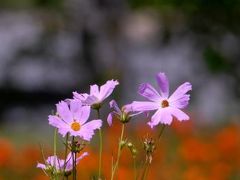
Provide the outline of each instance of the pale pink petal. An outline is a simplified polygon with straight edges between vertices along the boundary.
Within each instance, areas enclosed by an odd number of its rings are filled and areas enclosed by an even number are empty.
[[[37,166],[37,168],[46,169],[46,165],[41,163],[38,163]]]
[[[68,126],[63,126],[59,128],[58,127],[58,132],[64,137],[65,137],[67,133],[71,133],[70,134],[72,137],[71,132],[73,131],[70,126],[71,125],[66,125]]]
[[[169,82],[167,76],[166,77],[165,73],[158,73],[156,77],[157,82],[160,88],[160,94],[162,97],[163,98],[168,98],[169,94]]]
[[[160,102],[159,104],[155,102],[151,102],[139,101],[133,101],[130,105],[131,111],[143,111],[141,112],[155,110],[159,108],[160,106]]]
[[[180,121],[189,120],[190,119],[188,115],[182,111],[176,108],[173,108],[169,107],[170,113],[174,116]]]
[[[68,161],[72,161],[72,153],[70,153],[72,152],[68,153],[66,160],[68,163]]]
[[[98,97],[99,95],[99,89],[98,85],[94,84],[95,85],[91,85],[90,88],[90,95],[93,95]]]
[[[73,161],[72,163],[73,160],[71,151],[67,156],[66,161],[66,165],[65,170],[67,171],[71,171],[73,168]],[[73,155],[74,157],[74,154]]]
[[[99,99],[93,95],[90,95],[92,96],[88,96],[84,101],[81,102],[85,105],[87,105],[92,106],[90,105],[101,103]]]
[[[163,109],[159,109],[152,117],[150,122],[148,122],[148,125],[152,128],[160,123],[163,124],[170,125],[172,121],[173,117],[172,117],[171,113],[170,113],[168,108],[161,108]]]
[[[98,119],[99,120],[93,120],[83,125],[78,133],[78,135],[82,138],[87,141],[91,141],[90,140],[94,134],[94,130],[99,129],[101,128],[102,124],[102,120]]]
[[[144,83],[140,85],[138,91],[138,93],[144,97],[145,97],[150,100],[153,101],[158,102],[162,99],[158,92],[156,91],[154,87],[153,87],[148,83]]]
[[[63,127],[67,125],[67,123],[65,122],[57,116],[53,115],[49,115],[48,118],[49,124],[57,128],[59,128]]]
[[[57,156],[52,156],[48,157],[48,159],[46,161],[46,163],[52,166],[53,166],[58,170],[62,168],[64,164],[64,160],[59,159]]]
[[[83,153],[76,159],[77,163],[82,159],[90,154],[87,153],[89,152],[85,152]]]
[[[56,105],[57,107],[57,112],[60,117],[65,121],[68,122],[72,120],[72,115],[70,111],[69,107],[67,103],[63,101],[61,101]]]
[[[190,95],[188,94],[184,94],[182,97],[177,100],[173,101],[169,101],[169,105],[172,107],[180,109],[182,109],[186,107],[187,107],[188,103],[189,105]]]
[[[127,104],[123,106],[122,109],[123,111],[127,113],[132,112],[132,104]],[[121,112],[121,111],[120,110],[120,112]]]
[[[112,100],[112,102],[111,100],[109,104],[111,109],[112,107],[117,113],[121,113],[121,111],[115,100]]]
[[[79,102],[78,107],[76,107],[74,112],[73,113],[73,119],[77,120],[80,124],[84,124],[88,119],[90,115],[90,113],[91,107],[89,106],[81,106],[81,102],[80,104]],[[77,105],[76,103],[75,105]]]
[[[72,153],[69,153],[66,159],[66,169],[65,170],[67,171],[71,171],[73,168],[72,157]],[[86,153],[85,151],[82,155],[81,153],[81,156],[76,159],[76,164],[78,164],[80,160],[84,158],[84,157],[88,155],[87,151]]]
[[[71,99],[69,102],[70,107],[70,111],[73,115],[79,111],[79,108],[80,110],[82,106],[82,102],[80,100],[76,99]]]
[[[113,114],[111,113],[110,112],[107,118],[107,121],[110,127],[112,124]]]
[[[192,85],[188,82],[186,82],[184,83],[177,88],[174,93],[170,96],[169,101],[169,102],[173,102],[178,100],[182,98],[188,91],[192,90]]]
[[[118,84],[119,84],[118,81],[114,80],[110,80],[108,81],[103,85],[100,87],[99,99],[103,100],[107,98],[109,96],[110,96],[113,91]]]
[[[58,132],[64,137],[69,131],[70,125],[69,126],[70,122],[67,123],[65,122],[57,116],[49,115],[48,118],[49,124],[57,128],[58,128]]]
[[[78,100],[82,101],[86,100],[89,95],[90,94],[84,93],[80,94],[76,92],[73,92],[73,97],[74,99],[78,99]]]

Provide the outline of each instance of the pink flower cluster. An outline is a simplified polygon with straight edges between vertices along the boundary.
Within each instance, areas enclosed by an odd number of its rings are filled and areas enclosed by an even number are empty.
[[[73,99],[68,99],[64,101],[59,102],[56,106],[57,107],[57,111],[56,115],[50,115],[48,119],[49,120],[49,124],[57,128],[59,133],[64,137],[68,132],[70,136],[79,137],[89,142],[94,134],[94,130],[101,128],[102,124],[102,120],[99,119],[88,121],[90,116],[91,108],[96,105],[100,105],[108,96],[110,96],[116,86],[119,84],[118,81],[110,80],[100,87],[97,85],[91,85],[89,94],[85,93],[81,93],[73,92]]]
[[[128,122],[130,118],[144,112],[156,110],[148,124],[152,128],[160,123],[170,125],[172,121],[173,117],[175,117],[180,121],[189,120],[189,116],[181,110],[187,106],[190,99],[190,95],[186,93],[192,89],[191,83],[187,82],[179,86],[173,94],[169,97],[169,84],[167,76],[163,73],[159,72],[156,77],[159,87],[159,92],[152,86],[148,83],[144,83],[139,86],[138,93],[150,101],[134,101],[130,104],[125,105],[120,109],[114,99],[110,103],[110,108],[114,109],[108,116],[107,121],[110,126],[114,115],[122,122]],[[88,121],[92,107],[99,107],[107,97],[109,97],[115,88],[119,83],[115,80],[110,80],[100,87],[95,84],[90,86],[90,94],[73,92],[73,99],[69,99],[64,101],[61,101],[56,105],[57,109],[56,115],[50,115],[48,119],[49,120],[49,124],[57,128],[59,133],[64,137],[68,133],[72,136],[79,137],[86,141],[90,141],[96,129],[100,129],[102,125],[102,120],[98,119]]]
[[[167,76],[163,73],[157,73],[156,79],[159,86],[159,91],[158,91],[148,83],[144,83],[139,86],[138,93],[149,101],[133,101],[132,103],[125,105],[120,108],[115,100],[110,101],[109,106],[114,110],[108,114],[107,121],[110,126],[114,117],[123,123],[127,123],[132,117],[142,113],[148,113],[151,111],[156,111],[151,117],[150,121],[147,124],[152,128],[160,123],[168,125],[172,124],[173,117],[176,117],[180,121],[189,120],[189,116],[182,111],[188,105],[190,98],[189,91],[192,90],[192,86],[188,81],[179,86],[171,96],[169,94],[169,82]],[[90,86],[90,93],[83,93],[73,92],[73,98],[61,101],[56,105],[56,114],[48,117],[49,124],[56,128],[60,134],[64,137],[68,135],[73,137],[77,137],[85,141],[90,141],[94,135],[94,131],[101,128],[103,123],[101,119],[89,120],[91,109],[99,111],[105,99],[110,96],[115,88],[119,83],[115,80],[110,80],[100,87],[95,84]],[[54,167],[58,171],[64,168],[68,171],[73,170],[72,159],[73,158],[70,153],[65,161],[54,156],[50,156],[46,161],[45,164],[39,164],[36,166],[45,170],[50,167]],[[83,155],[76,159],[76,163],[87,154],[85,152]]]

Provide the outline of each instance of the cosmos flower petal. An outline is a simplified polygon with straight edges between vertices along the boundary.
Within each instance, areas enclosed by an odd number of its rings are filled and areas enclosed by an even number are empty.
[[[109,106],[110,104],[110,108],[113,108],[117,113],[121,113],[121,111],[118,105],[115,100],[111,100],[113,101],[110,101]]]
[[[47,158],[46,163],[49,165],[54,167],[58,170],[62,169],[62,168],[64,164],[64,160],[59,159],[57,156],[51,156]]]
[[[76,99],[80,100],[81,101],[85,101],[89,95],[86,93],[82,93],[80,94],[76,92],[73,92],[73,98]]]
[[[67,122],[71,121],[72,117],[70,110],[67,103],[63,101],[61,101],[56,105],[57,107],[57,112],[60,117],[65,121]]]
[[[93,95],[89,95],[84,101],[81,102],[85,105],[89,105],[90,106],[94,104],[100,103],[100,101],[97,97]]]
[[[107,97],[111,95],[111,94],[115,88],[119,83],[117,80],[111,80],[107,81],[104,85],[103,84],[100,88],[99,98],[102,100],[106,99]]]
[[[66,160],[66,171],[71,171],[73,168],[72,157],[72,153],[70,152],[67,157]],[[81,153],[81,156],[76,159],[76,163],[78,164],[80,160],[84,158],[84,157],[88,155],[87,151],[86,153],[85,151],[82,155]]]
[[[90,88],[90,95],[98,96],[99,94],[99,89],[98,85],[94,84],[95,85],[91,85]]]
[[[49,115],[48,118],[49,124],[57,128],[60,128],[66,126],[66,123],[61,119],[57,116],[53,115]]]
[[[64,137],[66,136],[66,134],[71,132],[71,130],[69,126],[70,125],[58,128],[58,132]],[[70,133],[70,135],[71,135],[71,134]]]
[[[192,90],[192,85],[188,82],[186,82],[184,83],[177,88],[174,93],[170,96],[169,101],[170,103],[176,101],[181,100],[183,97],[188,91]]]
[[[76,159],[77,163],[82,159],[90,154],[87,153],[89,152],[85,152],[83,153]]]
[[[188,115],[179,109],[175,108],[168,108],[170,109],[170,113],[174,116],[180,121],[189,120],[190,119]]]
[[[78,135],[82,138],[87,141],[90,141],[92,137],[94,134],[94,130],[99,129],[101,128],[102,124],[102,120],[98,119],[99,120],[93,120],[85,124],[81,127],[81,130],[80,130]]]
[[[80,124],[84,124],[88,119],[90,115],[91,107],[89,106],[83,106],[79,108],[77,112],[74,113],[74,118],[76,118],[76,119]]]
[[[170,106],[175,108],[182,109],[188,106],[190,98],[190,95],[188,94],[184,94],[182,97],[174,101],[171,101],[169,102]]]
[[[71,99],[69,102],[70,108],[70,112],[73,114],[77,113],[79,110],[79,108],[80,110],[82,106],[82,102],[79,100],[75,99]]]
[[[155,113],[152,117],[150,122],[147,124],[152,128],[160,123],[168,125],[172,124],[171,123],[173,118],[168,108],[162,108],[164,109],[160,109],[156,112]]]
[[[160,94],[162,97],[163,98],[168,98],[169,94],[169,82],[167,76],[166,77],[165,73],[161,73],[161,72],[157,74],[156,79],[158,84],[160,88]]]
[[[122,109],[127,113],[132,112],[132,104],[127,104],[123,106]]]
[[[46,165],[41,163],[38,163],[37,166],[37,168],[46,169]]]
[[[130,105],[131,109],[131,111],[143,111],[141,112],[155,110],[159,108],[160,106],[160,104],[158,104],[155,102],[138,101],[137,101],[133,101]]]
[[[107,118],[108,125],[111,126],[112,125],[113,113],[109,113],[108,117]]]
[[[37,168],[46,169],[47,166],[46,165],[47,163],[48,166],[55,167],[57,171],[58,170],[63,170],[65,168],[66,171],[71,171],[73,169],[72,156],[71,152],[70,152],[67,157],[66,160],[58,158],[57,156],[51,156],[47,158],[46,162],[46,164],[42,164],[40,163],[37,164]],[[84,158],[84,157],[88,155],[87,151],[86,153],[85,151],[81,156],[76,159],[76,164],[78,164],[80,160]],[[66,164],[64,163],[66,162]]]
[[[153,87],[148,83],[144,83],[140,85],[138,91],[139,94],[144,97],[152,101],[158,102],[162,99],[161,97],[154,87]]]

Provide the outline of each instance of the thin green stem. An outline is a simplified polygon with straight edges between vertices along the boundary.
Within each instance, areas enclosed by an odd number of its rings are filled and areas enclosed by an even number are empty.
[[[77,180],[77,168],[76,170],[77,164],[76,160],[77,158],[77,152],[75,152],[74,154],[74,158],[75,172],[75,177]]]
[[[113,168],[113,170],[111,176],[111,180],[115,179],[114,178],[114,176],[118,167],[119,162],[121,154],[122,148],[123,135],[124,135],[125,124],[123,122],[122,127],[121,134],[118,147],[117,159],[115,164]]]
[[[66,165],[66,163],[68,148],[68,143],[69,133],[67,133],[65,143],[65,148],[64,161],[64,169],[63,170],[65,174]]]
[[[103,145],[102,141],[103,141],[102,135],[102,131],[103,130],[99,129],[99,164],[98,168],[99,166],[98,171],[98,179],[101,179],[101,175],[102,163],[102,143]],[[97,109],[97,118],[100,119],[100,111],[101,110]]]
[[[166,126],[167,125],[163,125],[159,133],[157,141],[159,142],[160,139]]]
[[[57,157],[57,128],[55,128],[54,133],[54,137],[53,142],[54,140],[53,145],[54,153],[54,157]],[[56,158],[54,158],[54,167],[56,167],[56,163],[59,163],[57,162],[56,162]],[[56,175],[54,175],[56,180],[58,180],[58,178],[59,180],[58,175],[54,174]]]
[[[148,174],[149,164],[147,161],[145,164],[145,166],[142,177],[141,179],[144,180],[146,179]]]
[[[73,172],[73,180],[76,180],[76,168],[75,157],[76,155],[74,151],[75,151],[75,147],[74,136],[72,138],[71,153],[72,157],[73,169],[72,174]]]
[[[137,180],[137,173],[136,162],[136,158],[133,158],[133,162],[134,174],[134,180]]]
[[[54,133],[54,137],[53,142],[54,140],[54,146],[53,144],[54,148],[53,146],[54,150],[54,156],[58,155],[57,154],[56,151],[57,153],[57,128],[55,128]],[[56,163],[54,160],[54,165],[55,167]]]

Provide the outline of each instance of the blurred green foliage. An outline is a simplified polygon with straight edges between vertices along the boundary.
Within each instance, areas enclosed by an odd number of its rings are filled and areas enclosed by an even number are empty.
[[[207,47],[203,53],[204,59],[209,69],[210,70],[215,73],[223,71],[226,72],[230,70],[231,68],[231,66],[229,62],[221,53],[210,47]]]
[[[1,0],[0,3],[0,8],[39,8],[45,8],[58,9],[62,7],[63,1],[64,0]]]
[[[136,8],[149,7],[154,8],[161,11],[162,13],[170,11],[182,11],[186,16],[188,20],[188,23],[193,30],[198,32],[205,33],[211,33],[209,32],[218,33],[222,31],[227,30],[236,33],[240,33],[240,23],[238,23],[240,16],[240,0],[128,0],[132,8]]]

